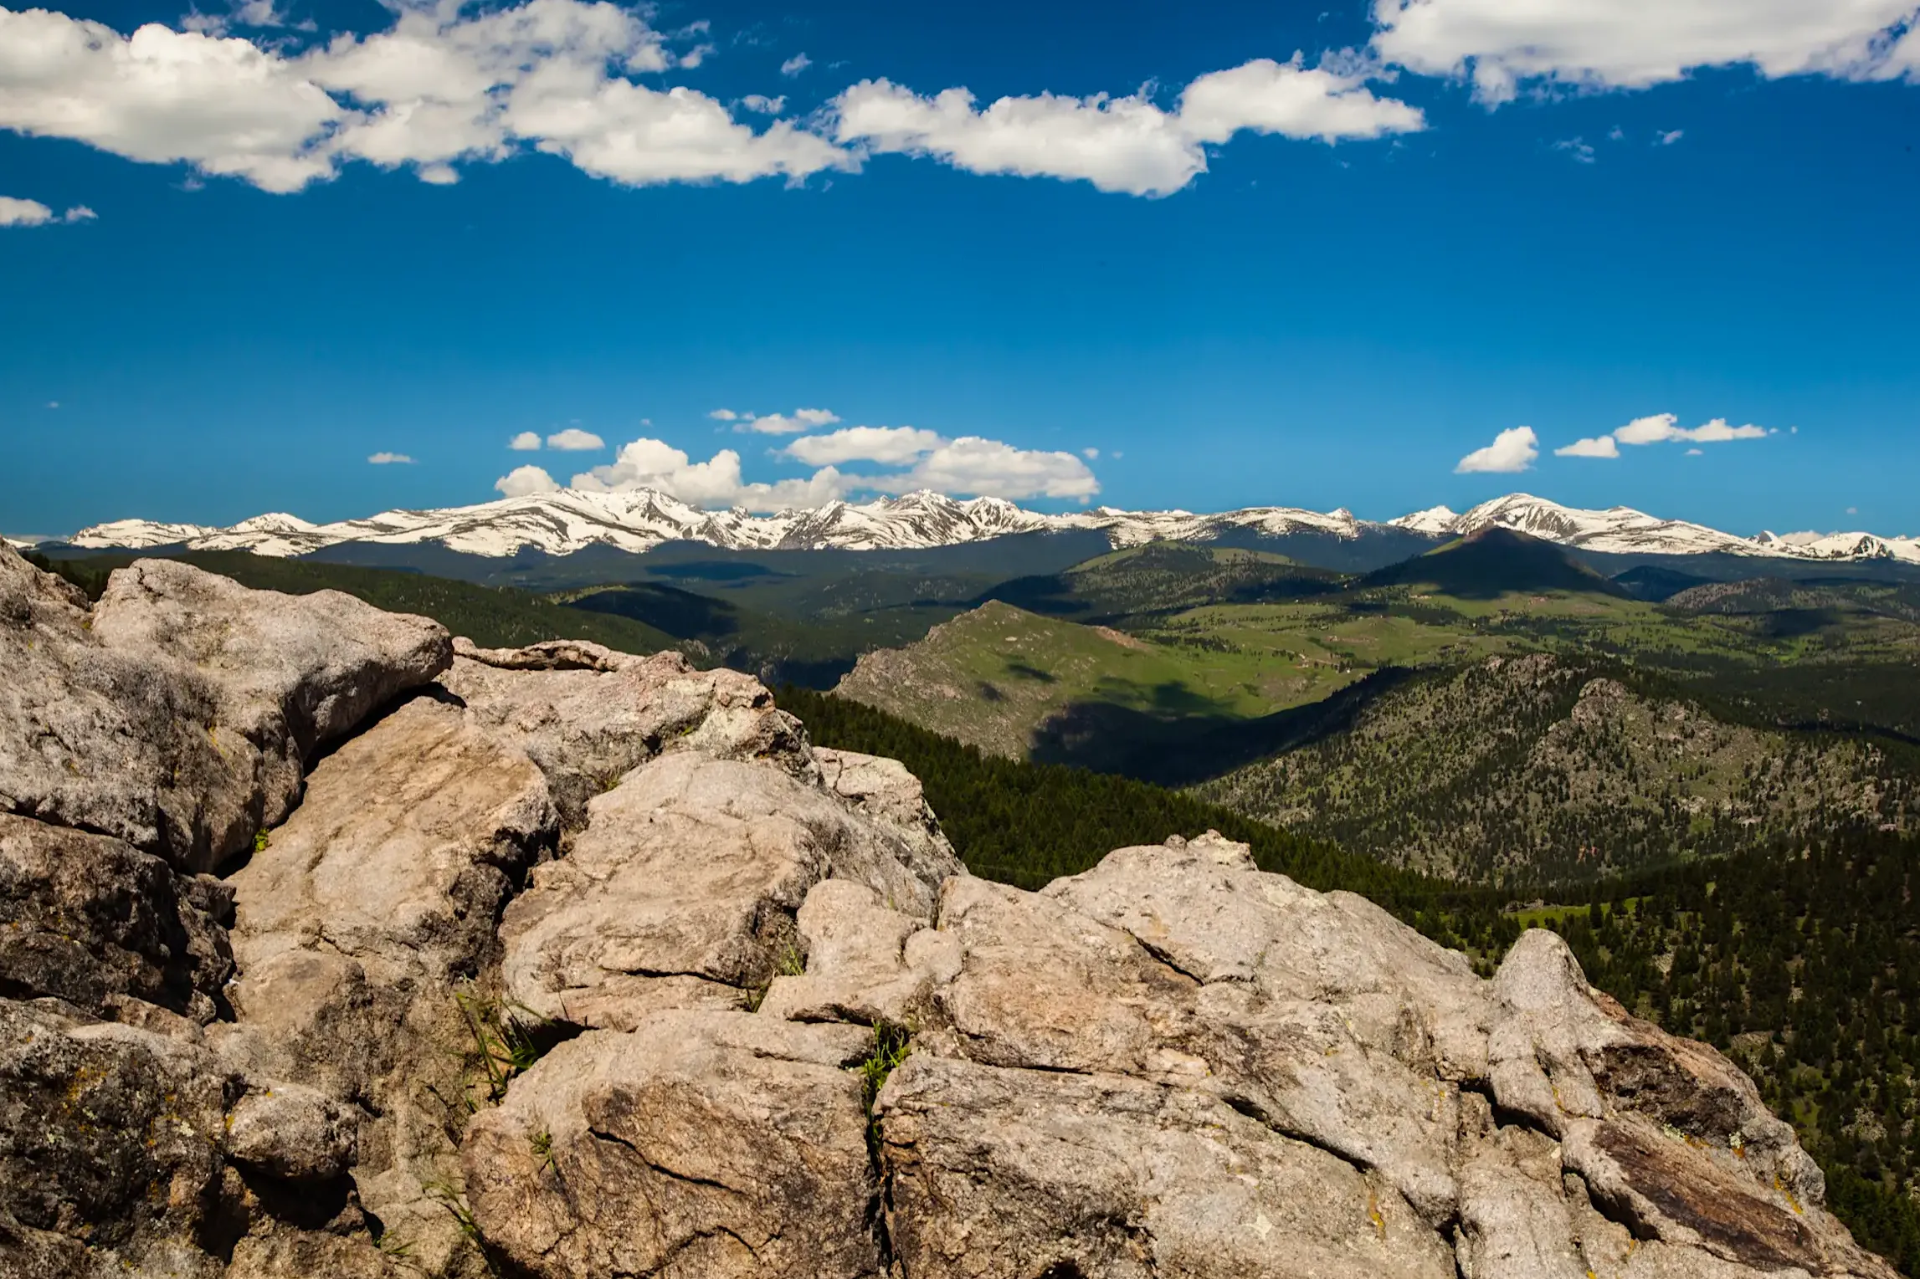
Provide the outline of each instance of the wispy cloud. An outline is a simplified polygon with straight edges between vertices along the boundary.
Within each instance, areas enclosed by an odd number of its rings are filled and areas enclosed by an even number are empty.
[[[415,459],[408,455],[400,453],[382,451],[370,455],[367,460],[371,465],[415,464]]]

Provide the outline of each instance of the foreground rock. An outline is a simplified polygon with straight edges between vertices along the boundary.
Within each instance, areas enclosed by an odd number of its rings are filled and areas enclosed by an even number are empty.
[[[352,729],[370,710],[402,690],[428,682],[451,661],[451,640],[432,621],[389,614],[336,591],[296,597],[246,589],[224,578],[171,561],[140,561],[115,573],[101,602],[89,613],[79,593],[0,547],[0,662],[9,674],[0,691],[0,809],[117,837],[186,871],[206,871],[249,846],[257,829],[282,821],[299,797],[303,767],[319,746]]]

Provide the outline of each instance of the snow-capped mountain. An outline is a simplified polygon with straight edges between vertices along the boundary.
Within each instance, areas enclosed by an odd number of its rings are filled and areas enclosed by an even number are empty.
[[[1578,510],[1519,493],[1457,513],[1442,505],[1383,523],[1359,520],[1346,509],[1325,513],[1282,507],[1260,507],[1207,515],[1178,510],[1133,512],[1103,506],[1059,515],[1033,512],[998,497],[960,501],[928,491],[861,504],[835,502],[813,509],[758,516],[743,510],[707,511],[655,491],[600,493],[568,490],[442,510],[390,511],[362,519],[316,524],[285,513],[262,514],[227,528],[124,519],[86,528],[70,540],[79,547],[142,549],[163,546],[241,550],[284,558],[341,544],[432,545],[475,556],[507,557],[528,549],[561,556],[598,544],[639,553],[671,540],[697,541],[728,549],[918,549],[1034,532],[1088,530],[1101,533],[1117,548],[1158,540],[1204,541],[1245,534],[1276,538],[1310,535],[1351,541],[1388,533],[1442,540],[1493,527],[1512,529],[1573,548],[1612,554],[1688,555],[1713,553],[1823,561],[1891,559],[1920,564],[1920,538],[1884,538],[1862,533],[1739,536],[1622,507],[1601,511]]]

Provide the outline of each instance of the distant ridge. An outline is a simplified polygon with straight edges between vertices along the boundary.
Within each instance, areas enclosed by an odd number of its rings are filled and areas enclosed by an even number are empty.
[[[456,508],[384,512],[367,518],[317,524],[286,513],[263,514],[227,527],[128,519],[93,525],[74,535],[69,544],[84,549],[143,549],[180,546],[197,550],[239,550],[290,558],[341,545],[430,545],[466,555],[503,559],[529,550],[564,556],[596,545],[638,554],[671,541],[695,541],[730,550],[925,549],[1022,534],[1083,530],[1102,533],[1116,549],[1157,541],[1204,541],[1232,545],[1304,537],[1332,544],[1399,539],[1412,554],[1423,546],[1497,526],[1576,550],[1600,554],[1658,556],[1726,555],[1812,562],[1889,561],[1920,565],[1920,538],[1889,538],[1866,533],[1737,535],[1619,507],[1604,511],[1579,510],[1521,493],[1498,498],[1459,515],[1442,506],[1384,522],[1362,521],[1345,509],[1324,513],[1286,507],[1256,507],[1209,515],[1176,510],[1135,512],[1105,506],[1058,514],[1034,512],[997,497],[958,500],[926,491],[859,504],[836,502],[817,508],[758,515],[739,509],[711,512],[655,491],[597,493],[565,490]]]
[[[1511,591],[1575,591],[1625,597],[1629,592],[1592,569],[1573,560],[1565,549],[1551,542],[1501,526],[1489,525],[1431,552],[1368,574],[1356,584],[1359,588],[1417,584],[1430,585],[1441,592],[1463,598],[1489,598]]]

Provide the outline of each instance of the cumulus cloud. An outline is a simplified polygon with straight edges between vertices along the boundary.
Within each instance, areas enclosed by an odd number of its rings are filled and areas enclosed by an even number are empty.
[[[1553,149],[1568,153],[1577,163],[1592,164],[1596,162],[1596,152],[1594,147],[1579,137],[1558,141],[1553,144]]]
[[[721,408],[709,412],[708,417],[715,420],[729,422],[737,420],[741,415],[730,409]]]
[[[557,492],[561,487],[546,470],[533,465],[524,465],[513,470],[495,482],[495,490],[510,498]]]
[[[510,441],[508,447],[515,451],[536,451],[542,447],[541,437],[535,432],[525,431],[514,436]]]
[[[1692,429],[1681,427],[1676,414],[1665,413],[1638,418],[1609,434],[1579,440],[1572,444],[1555,450],[1555,457],[1618,459],[1620,445],[1641,446],[1673,442],[1698,444],[1760,439],[1776,433],[1773,429],[1750,425],[1733,426],[1719,417]],[[1701,455],[1698,447],[1686,450],[1689,456]]]
[[[776,116],[783,114],[785,110],[786,99],[784,95],[772,97],[760,94],[748,94],[741,99],[741,106],[750,111],[761,114]]]
[[[858,460],[864,460],[887,464],[907,463],[941,446],[945,441],[936,432],[909,427],[854,426],[823,435],[801,437],[780,451],[782,456],[813,466],[836,465]]]
[[[370,464],[379,465],[406,464],[413,464],[416,460],[408,455],[400,453],[382,451],[370,455],[367,460]]]
[[[1457,464],[1455,473],[1519,473],[1529,469],[1538,456],[1538,438],[1535,431],[1528,425],[1500,431],[1492,444],[1470,453]]]
[[[256,43],[218,29],[180,30],[150,23],[125,36],[107,25],[40,9],[0,12],[0,129],[75,140],[142,162],[186,162],[202,173],[239,177],[268,191],[289,192],[334,175],[342,162],[358,159],[389,168],[410,164],[428,182],[456,180],[455,161],[497,161],[526,148],[562,155],[588,173],[630,185],[678,181],[747,181],[774,174],[795,180],[856,161],[825,139],[782,120],[759,132],[734,120],[722,103],[684,87],[651,88],[630,77],[667,71],[674,60],[640,13],[600,0],[526,0],[509,8],[472,13],[453,0],[434,5],[396,6],[392,27],[367,35],[344,34],[298,53],[278,40]]]
[[[1656,134],[1655,144],[1659,146],[1669,146],[1675,144],[1684,137],[1684,130],[1675,129],[1668,131],[1663,131]]]
[[[830,411],[817,408],[800,408],[789,415],[777,413],[763,415],[745,414],[731,414],[721,417],[727,410],[720,410],[710,415],[718,419],[733,422],[735,431],[775,435],[797,434],[839,422],[840,418]]]
[[[836,470],[827,466],[808,478],[783,480],[775,483],[744,483],[738,453],[725,448],[705,462],[693,462],[686,452],[657,439],[641,438],[622,445],[613,463],[572,477],[573,488],[594,492],[617,492],[651,489],[700,507],[738,507],[761,512],[818,506],[843,496],[849,486]]]
[[[577,428],[569,428],[548,436],[545,442],[548,448],[563,451],[589,451],[603,449],[605,445],[604,440],[596,434]]]
[[[1616,459],[1620,456],[1616,441],[1612,435],[1605,435],[1594,438],[1580,439],[1574,443],[1554,450],[1555,456],[1577,458]]]
[[[790,78],[796,77],[812,65],[812,61],[805,53],[801,52],[786,60],[780,65],[780,73],[784,76]]]
[[[884,79],[861,81],[831,102],[836,141],[875,152],[930,156],[968,172],[1086,180],[1102,191],[1161,196],[1182,189],[1207,168],[1206,144],[1222,144],[1243,130],[1330,142],[1424,129],[1421,111],[1397,100],[1376,98],[1361,76],[1303,66],[1298,55],[1288,64],[1261,59],[1190,82],[1173,112],[1157,107],[1146,91],[1122,97],[1100,94],[1084,98],[1051,94],[1000,98],[981,109],[970,91],[955,87],[927,97]]]
[[[58,215],[48,206],[36,200],[0,196],[0,227],[17,226],[39,226],[53,223],[72,224],[96,219],[95,211],[85,206],[73,206]]]
[[[1636,419],[1613,433],[1613,438],[1622,444],[1639,446],[1659,443],[1685,441],[1700,443],[1714,443],[1765,438],[1775,431],[1755,425],[1732,426],[1725,419],[1717,418],[1695,428],[1680,428],[1676,414],[1664,413]]]
[[[1634,89],[1677,80],[1696,68],[1743,64],[1770,78],[1812,72],[1858,79],[1912,75],[1916,66],[1901,48],[1913,39],[1914,0],[1591,0],[1576,4],[1527,3],[1520,0],[1373,0],[1377,31],[1370,48],[1383,60],[1421,74],[1470,79],[1477,97],[1488,105],[1507,101],[1531,83],[1594,89]]]
[[[1017,498],[1041,497],[1086,500],[1099,492],[1099,482],[1083,460],[1072,453],[1020,449],[1004,442],[976,437],[962,437],[942,443],[917,461],[909,471],[877,478],[860,486],[893,493],[925,489],[959,495]]]

